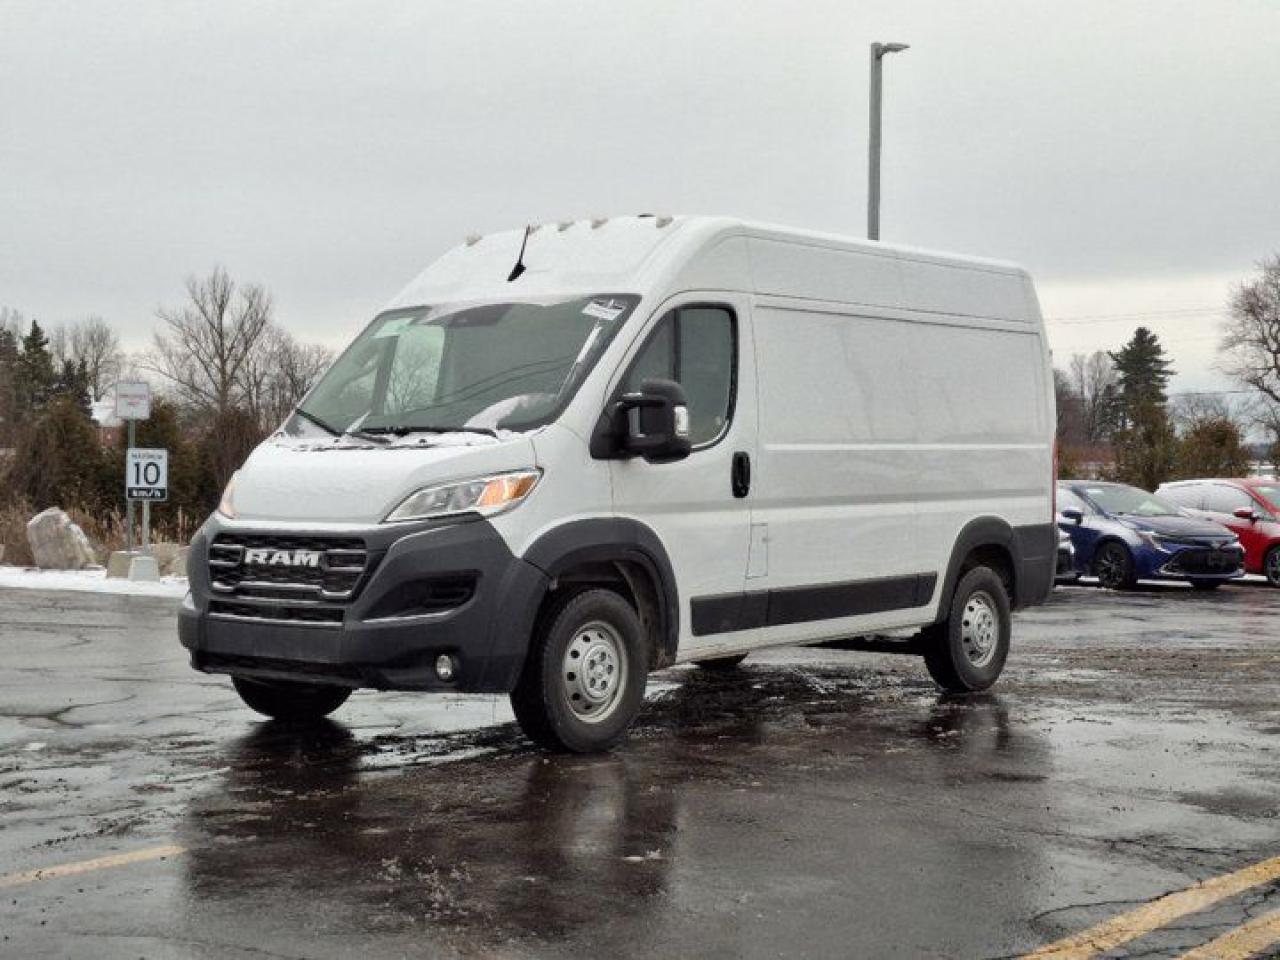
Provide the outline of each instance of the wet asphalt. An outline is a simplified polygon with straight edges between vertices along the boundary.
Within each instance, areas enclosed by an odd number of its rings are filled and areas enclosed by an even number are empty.
[[[629,743],[606,757],[549,756],[527,746],[502,699],[359,693],[323,727],[296,730],[263,721],[241,706],[225,679],[192,673],[175,638],[174,600],[0,590],[0,957],[147,958],[379,957],[1015,957],[1164,894],[1280,854],[1280,590],[1240,583],[1206,596],[1175,586],[1122,595],[1084,586],[1059,589],[1050,604],[1018,614],[1009,666],[993,693],[959,700],[940,696],[914,658],[821,649],[771,650],[725,676],[678,668],[653,677],[649,703]],[[1277,881],[1139,937],[1105,957],[1173,957],[1280,905]],[[15,874],[141,851],[137,862],[36,879]]]

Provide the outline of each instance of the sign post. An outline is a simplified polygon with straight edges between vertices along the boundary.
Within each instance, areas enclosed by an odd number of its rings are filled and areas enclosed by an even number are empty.
[[[150,503],[167,501],[167,486],[168,450],[161,448],[137,448],[132,446],[127,450],[126,467],[126,493],[130,507],[136,501],[142,501],[142,523],[141,546],[144,554],[150,554]]]
[[[151,397],[149,384],[143,381],[122,381],[117,383],[115,394],[115,411],[117,418],[127,422],[127,445],[131,454],[135,444],[136,438],[135,425],[138,420],[145,420],[149,418]],[[134,527],[134,497],[126,495],[126,551],[132,554]],[[127,466],[126,468],[126,489],[129,484]],[[149,511],[143,521],[149,520]]]

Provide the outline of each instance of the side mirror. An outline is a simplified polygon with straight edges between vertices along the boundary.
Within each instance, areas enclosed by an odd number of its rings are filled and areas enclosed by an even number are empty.
[[[1252,522],[1258,520],[1256,513],[1250,508],[1244,506],[1233,511],[1233,515],[1238,518],[1243,520],[1247,520]]]
[[[1084,519],[1084,515],[1082,511],[1074,509],[1065,509],[1060,512],[1064,518],[1078,525],[1083,524]]]
[[[642,382],[640,391],[623,395],[615,408],[615,418],[619,426],[622,450],[642,457],[651,462],[668,462],[682,459],[688,456],[692,447],[690,436],[690,419],[684,390],[678,383],[668,380],[650,379]]]

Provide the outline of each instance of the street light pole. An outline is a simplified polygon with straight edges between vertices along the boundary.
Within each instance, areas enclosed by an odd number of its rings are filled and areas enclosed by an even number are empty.
[[[879,240],[881,130],[882,78],[882,59],[885,54],[900,52],[910,48],[905,43],[871,43],[870,85],[869,136],[867,235],[870,240]]]

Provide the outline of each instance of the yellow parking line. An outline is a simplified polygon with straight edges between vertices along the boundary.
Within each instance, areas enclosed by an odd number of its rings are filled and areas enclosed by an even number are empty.
[[[1280,910],[1275,910],[1234,929],[1210,942],[1183,955],[1179,960],[1244,960],[1259,954],[1268,947],[1280,942]]]
[[[1046,946],[1026,956],[1023,960],[1084,960],[1124,944],[1187,915],[1204,909],[1254,886],[1280,878],[1280,857],[1275,857],[1232,873],[1217,877],[1178,892],[1172,893],[1075,935]]]
[[[81,874],[103,869],[179,855],[185,852],[186,848],[175,845],[164,845],[121,854],[107,856],[17,873],[0,876],[0,888],[16,887],[40,881]]]

